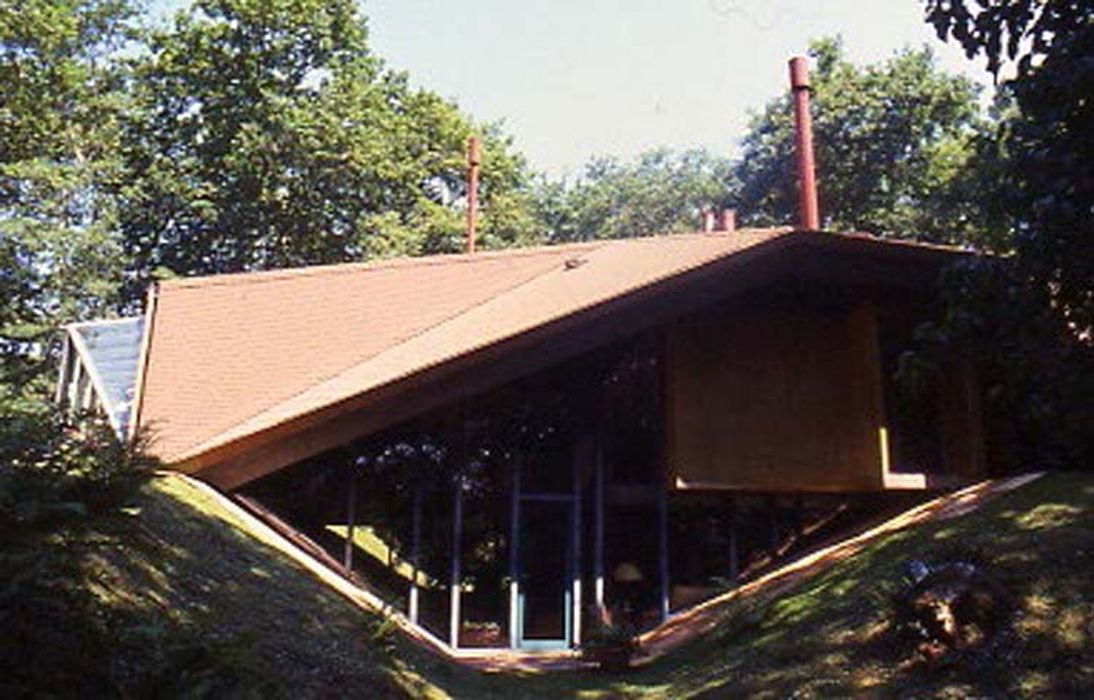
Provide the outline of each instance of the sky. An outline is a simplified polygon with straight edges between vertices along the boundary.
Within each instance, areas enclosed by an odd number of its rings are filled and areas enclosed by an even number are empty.
[[[940,42],[924,19],[921,0],[374,0],[364,0],[372,49],[393,68],[409,72],[412,83],[451,99],[479,121],[501,121],[533,168],[555,177],[579,175],[589,158],[596,155],[630,157],[650,148],[665,146],[676,149],[704,147],[719,155],[735,155],[750,115],[787,86],[787,59],[805,52],[811,39],[841,33],[848,56],[858,64],[883,60],[904,46],[931,45],[945,71],[963,73],[988,87],[990,79],[980,63],[968,62],[957,47]]]
[[[990,91],[991,81],[981,62],[968,61],[957,46],[941,42],[923,19],[923,0],[359,0],[370,29],[370,47],[392,68],[408,72],[412,84],[437,92],[480,122],[500,122],[533,169],[557,178],[579,176],[590,157],[608,155],[629,158],[651,148],[706,148],[718,155],[736,156],[751,114],[787,87],[787,59],[805,53],[811,39],[841,34],[848,57],[859,65],[883,60],[904,47],[931,46],[942,70],[966,75]],[[152,15],[162,20],[189,2],[185,0],[150,0]]]

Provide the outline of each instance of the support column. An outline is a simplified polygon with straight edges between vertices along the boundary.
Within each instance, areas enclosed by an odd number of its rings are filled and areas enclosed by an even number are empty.
[[[68,336],[66,331],[59,369],[58,381],[55,393],[55,402],[59,405],[63,405],[65,401],[70,374],[71,350],[72,341]]]
[[[606,619],[605,582],[605,480],[602,443],[598,436],[596,448],[596,458],[594,516],[594,593],[595,603],[601,620]]]
[[[660,612],[661,622],[667,621],[670,612],[669,585],[668,520],[668,495],[666,486],[661,484],[658,499],[659,541],[659,571],[660,593]]]
[[[73,414],[78,414],[87,408],[84,403],[88,385],[90,387],[90,380],[82,359],[77,364],[77,372],[75,372],[72,404]]]
[[[940,376],[938,424],[942,446],[943,470],[966,479],[982,478],[985,472],[983,423],[979,384],[974,363],[968,358],[948,363]]]
[[[778,556],[778,551],[780,542],[779,533],[779,527],[776,497],[773,495],[768,497],[768,504],[770,548],[772,561]]]
[[[347,499],[347,523],[346,538],[344,548],[343,565],[348,571],[352,571],[353,565],[354,542],[357,496],[357,471],[352,465],[349,471],[350,475]]]
[[[408,617],[411,622],[417,624],[419,619],[419,593],[418,579],[420,574],[421,534],[422,486],[418,485],[415,490],[413,502],[411,556],[412,574],[410,588],[408,596]]]
[[[572,603],[571,607],[572,627],[570,640],[572,645],[579,645],[581,641],[582,586],[581,575],[581,512],[582,498],[581,475],[588,444],[586,442],[585,449],[577,449],[577,457],[573,469],[573,493],[571,527],[571,554],[570,559]]]
[[[803,517],[804,505],[804,500],[801,494],[797,494],[794,499],[792,522],[793,536],[796,542],[801,539],[804,533]]]
[[[730,498],[728,531],[729,541],[729,564],[728,568],[729,578],[735,585],[739,574],[739,549],[737,519],[737,512],[735,499]]]
[[[81,403],[85,385],[88,380],[87,372],[82,359],[77,354],[70,393],[69,412],[68,414],[70,418],[74,418],[82,411],[83,407]]]
[[[80,403],[81,410],[91,412],[95,409],[95,400],[94,383],[91,378],[90,373],[85,369],[83,375],[85,382],[82,388]]]
[[[462,482],[457,480],[454,491],[453,516],[452,553],[450,582],[450,621],[449,644],[454,650],[459,647],[461,589],[460,580],[460,563],[462,532]]]
[[[509,647],[514,650],[518,648],[522,634],[522,622],[520,618],[519,601],[519,581],[520,569],[519,565],[520,545],[520,492],[521,462],[519,457],[514,453],[511,469],[510,510],[509,593]]]

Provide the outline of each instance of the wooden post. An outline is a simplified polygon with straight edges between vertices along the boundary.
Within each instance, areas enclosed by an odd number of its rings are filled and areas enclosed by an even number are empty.
[[[658,496],[659,546],[660,617],[662,622],[667,621],[670,612],[669,585],[668,522],[668,498],[667,487],[662,483]]]
[[[602,620],[606,618],[605,588],[605,481],[602,440],[598,430],[596,449],[596,458],[594,516],[594,596],[599,616]]]
[[[732,582],[736,583],[739,572],[739,550],[737,520],[736,504],[735,499],[730,498],[729,515],[729,577]]]
[[[803,519],[804,501],[801,494],[797,494],[794,499],[792,522],[793,534],[795,541],[799,540],[803,534]]]
[[[62,407],[65,402],[70,372],[69,366],[71,359],[70,355],[72,342],[69,337],[69,333],[79,331],[65,331],[65,335],[64,339],[57,386],[55,393],[55,403]]]
[[[770,545],[772,561],[777,556],[780,542],[779,533],[779,526],[777,510],[777,501],[775,495],[768,496],[769,525],[770,527]]]
[[[352,572],[353,563],[355,525],[357,493],[357,471],[351,466],[349,471],[350,475],[347,501],[347,527],[343,561],[343,566],[347,571]]]
[[[85,400],[87,387],[90,386],[88,374],[81,359],[78,363],[74,383],[74,391],[72,405],[74,413],[79,413],[85,409]]]
[[[518,648],[522,634],[522,622],[520,618],[519,599],[519,582],[520,568],[519,564],[520,544],[520,490],[521,462],[519,457],[514,453],[511,469],[510,510],[510,536],[509,597],[509,647],[514,650]]]
[[[461,591],[460,578],[460,562],[462,531],[462,482],[457,478],[454,492],[452,550],[450,585],[450,627],[449,644],[454,649],[458,649],[459,645]]]
[[[417,624],[419,619],[419,592],[418,579],[420,570],[421,530],[422,486],[418,485],[415,489],[413,502],[411,556],[412,575],[408,599],[408,617],[411,622]]]
[[[78,386],[81,368],[81,364],[78,354],[74,360],[68,383],[65,388],[66,398],[66,405],[65,407],[67,416],[72,416],[76,409],[76,402],[78,395]]]
[[[94,387],[94,383],[89,372],[86,367],[82,375],[86,381],[82,388],[82,394],[80,400],[80,409],[86,411],[93,411],[95,398]]]
[[[572,602],[571,610],[572,626],[571,643],[576,646],[580,644],[581,638],[581,618],[582,596],[581,567],[581,474],[587,452],[588,442],[583,440],[583,444],[576,452],[573,468],[573,495],[571,519],[571,554],[570,558],[571,574]]]
[[[966,358],[947,364],[943,369],[939,391],[939,404],[938,425],[941,437],[943,466],[945,471],[967,479],[981,478],[984,473],[984,453],[983,424],[979,385],[974,364],[970,359]]]

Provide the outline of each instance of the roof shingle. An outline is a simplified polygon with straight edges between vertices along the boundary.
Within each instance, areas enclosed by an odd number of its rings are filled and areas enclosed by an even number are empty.
[[[537,248],[188,279],[162,283],[155,304],[138,421],[152,431],[154,451],[168,463],[183,461],[531,330],[786,235],[792,229],[766,229],[605,241]]]

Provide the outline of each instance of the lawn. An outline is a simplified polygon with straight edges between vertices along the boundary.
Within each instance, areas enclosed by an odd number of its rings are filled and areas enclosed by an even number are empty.
[[[238,686],[291,697],[579,697],[799,697],[877,694],[888,696],[997,697],[1094,696],[1094,477],[1076,474],[1056,474],[1040,479],[966,516],[898,532],[774,599],[757,596],[734,603],[717,631],[645,667],[620,676],[584,671],[533,675],[485,674],[452,664],[403,638],[378,616],[359,609],[323,585],[287,557],[250,536],[243,523],[202,492],[178,478],[156,478],[144,489],[138,509],[108,531],[85,536],[80,548],[84,585],[102,608],[142,630],[149,640],[191,640],[172,653],[185,655],[170,665],[171,677],[142,678],[140,688],[170,691],[197,686],[212,676],[238,674],[247,681]],[[1014,604],[1005,627],[984,647],[930,661],[920,658],[916,645],[894,621],[892,600],[906,589],[906,567],[913,558],[930,563],[968,555],[978,557]],[[130,633],[120,641],[115,660],[139,679],[141,664],[172,651],[142,647]]]

